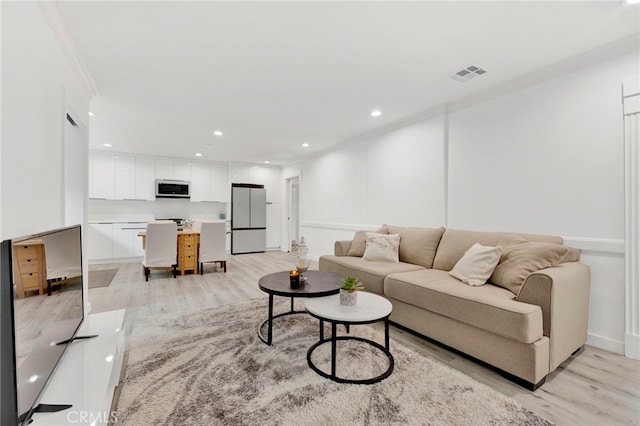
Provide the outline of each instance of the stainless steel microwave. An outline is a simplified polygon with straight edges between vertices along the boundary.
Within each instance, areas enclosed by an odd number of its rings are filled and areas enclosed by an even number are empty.
[[[191,191],[190,190],[190,182],[186,181],[172,180],[167,180],[157,179],[155,184],[156,190],[156,198],[190,198]]]

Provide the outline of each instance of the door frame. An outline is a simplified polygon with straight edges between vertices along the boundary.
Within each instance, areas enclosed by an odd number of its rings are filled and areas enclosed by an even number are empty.
[[[299,239],[300,229],[301,180],[300,174],[295,176],[292,176],[285,179],[286,195],[286,220],[285,233],[286,241],[284,245],[286,251],[291,252],[292,246],[292,240],[293,234],[292,229],[293,223],[297,223],[297,228],[295,234],[297,234],[297,239]],[[297,199],[297,208],[294,210],[294,198]],[[294,213],[298,215],[293,222],[293,219]],[[297,191],[297,196],[293,197],[294,191]]]

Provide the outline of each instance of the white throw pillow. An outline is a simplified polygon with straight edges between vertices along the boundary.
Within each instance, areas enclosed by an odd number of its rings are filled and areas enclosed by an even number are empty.
[[[485,246],[475,243],[471,248],[467,250],[463,256],[449,273],[452,276],[471,286],[479,286],[485,284],[491,276],[497,265],[501,257],[502,251],[502,246],[495,247]]]
[[[363,259],[369,261],[391,262],[395,263],[399,263],[399,256],[398,251],[400,239],[400,234],[381,234],[368,232],[367,235],[365,253],[364,251]]]

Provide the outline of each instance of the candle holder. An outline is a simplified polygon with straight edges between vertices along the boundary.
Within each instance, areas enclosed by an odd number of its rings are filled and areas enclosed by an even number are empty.
[[[289,272],[290,283],[290,287],[293,289],[299,289],[300,287],[300,274],[297,270],[293,270]]]

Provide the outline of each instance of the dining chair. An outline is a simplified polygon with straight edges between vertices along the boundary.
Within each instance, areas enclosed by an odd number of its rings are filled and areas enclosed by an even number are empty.
[[[198,259],[199,263],[200,274],[204,274],[204,263],[213,262],[222,266],[225,273],[227,272],[226,261],[226,222],[202,222],[200,226],[200,242]]]
[[[168,270],[172,270],[173,277],[176,278],[177,272],[177,224],[172,221],[156,221],[147,224],[145,249],[143,255],[142,264],[146,282],[149,278],[150,270],[155,269]]]

